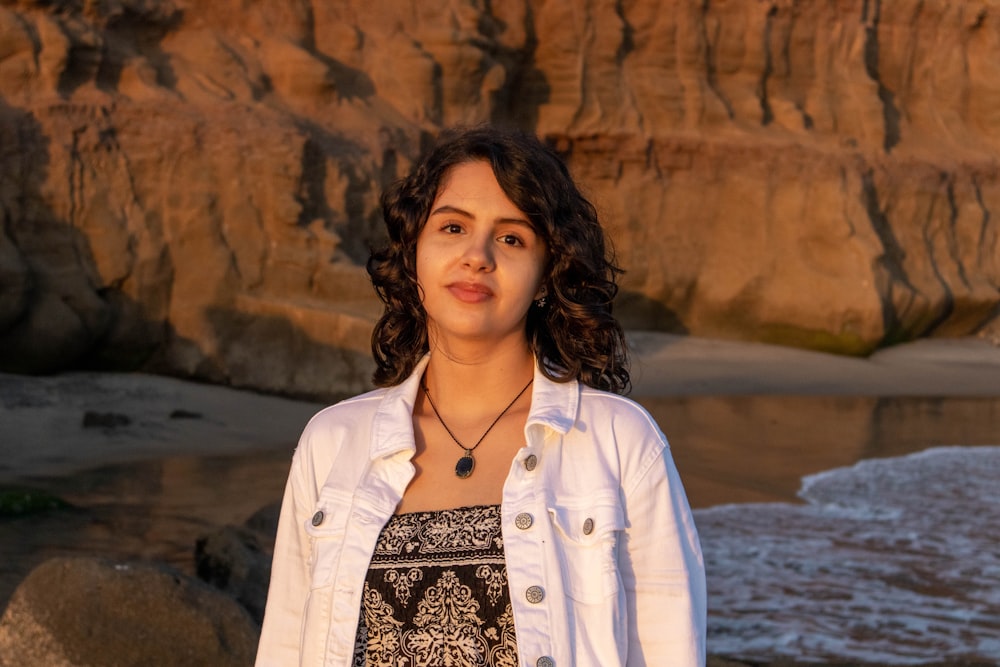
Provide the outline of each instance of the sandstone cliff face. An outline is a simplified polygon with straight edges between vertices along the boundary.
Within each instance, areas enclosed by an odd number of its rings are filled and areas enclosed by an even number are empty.
[[[357,391],[368,385],[368,333],[378,308],[362,267],[369,245],[380,237],[377,197],[382,185],[403,173],[431,136],[447,124],[489,121],[516,123],[553,141],[604,214],[626,274],[619,308],[626,325],[789,344],[856,354],[919,336],[968,334],[997,321],[1000,286],[1000,1],[711,2],[586,1],[458,2],[267,0],[255,3],[118,0],[111,2],[0,0],[0,367],[43,372],[80,364],[146,368],[263,389],[314,395]]]

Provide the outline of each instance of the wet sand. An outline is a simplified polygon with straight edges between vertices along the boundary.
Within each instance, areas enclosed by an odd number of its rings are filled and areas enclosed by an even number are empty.
[[[750,396],[722,397],[653,397],[641,400],[666,431],[691,504],[696,508],[743,502],[796,502],[802,476],[852,464],[863,459],[897,456],[941,445],[1000,445],[1000,398],[897,398]],[[142,459],[102,463],[95,457],[69,472],[63,460],[52,473],[39,470],[1,485],[44,490],[69,502],[73,509],[0,519],[0,607],[30,568],[52,555],[91,554],[165,561],[188,573],[193,572],[193,545],[198,538],[225,524],[241,524],[257,510],[280,499],[299,423],[294,424],[285,441],[266,446],[248,442],[245,451],[199,452],[185,445],[177,452],[147,451]]]
[[[927,397],[763,396],[726,396],[664,397],[639,399],[666,432],[692,506],[700,508],[729,503],[785,501],[794,503],[803,476],[852,464],[863,459],[899,456],[938,446],[967,445],[1000,445],[1000,397]]]
[[[670,440],[679,459],[701,433],[718,431],[721,437],[736,436],[751,427],[764,433],[770,420],[781,426],[801,419],[802,439],[837,444],[826,437],[835,429],[853,443],[866,437],[862,431],[880,428],[867,417],[842,423],[825,399],[842,398],[842,409],[850,412],[850,400],[861,400],[877,422],[886,419],[912,424],[913,415],[893,413],[892,402],[871,400],[878,398],[931,399],[925,409],[943,411],[934,436],[961,443],[969,431],[977,439],[979,412],[966,415],[933,405],[933,399],[1000,398],[1000,348],[980,339],[926,340],[885,350],[866,360],[778,347],[634,332],[629,335],[632,347],[633,397],[651,410]],[[140,374],[73,373],[47,377],[0,375],[0,483],[37,475],[62,475],[102,465],[192,455],[231,455],[292,445],[307,420],[321,405],[174,379]],[[699,401],[707,413],[672,411],[670,398],[690,400],[715,396],[720,403]],[[750,477],[759,466],[749,466]]]

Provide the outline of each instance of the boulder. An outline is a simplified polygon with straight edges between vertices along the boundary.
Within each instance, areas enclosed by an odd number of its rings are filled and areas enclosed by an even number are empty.
[[[0,620],[0,666],[44,665],[54,667],[93,667],[125,665],[244,667],[252,663],[260,628],[237,602],[206,585],[164,566],[147,563],[115,563],[97,558],[53,558],[36,567],[16,590]]]
[[[259,625],[263,619],[270,579],[271,565],[280,507],[280,501],[260,509],[242,526],[225,526],[197,540],[195,547],[195,569],[199,578],[234,598],[247,609]]]

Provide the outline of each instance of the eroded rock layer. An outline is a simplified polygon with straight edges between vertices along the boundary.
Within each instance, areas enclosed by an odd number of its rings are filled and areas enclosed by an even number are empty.
[[[362,267],[370,245],[379,240],[378,192],[405,171],[433,135],[446,125],[487,121],[514,123],[555,143],[604,215],[627,273],[618,308],[627,326],[774,342],[855,354],[925,335],[966,335],[997,323],[1000,286],[1000,3],[898,0],[723,2],[573,1],[545,2],[264,0],[256,3],[131,0],[0,1],[0,368],[36,372],[85,365],[152,369],[267,390],[313,395],[359,391],[368,383],[368,335],[378,308]]]

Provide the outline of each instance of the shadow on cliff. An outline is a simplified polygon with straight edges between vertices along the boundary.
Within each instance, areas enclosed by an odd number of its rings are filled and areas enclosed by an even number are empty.
[[[0,102],[0,144],[5,148],[0,158],[2,233],[0,237],[0,281],[4,285],[0,303],[0,370],[21,373],[50,373],[68,369],[91,368],[132,370],[139,367],[166,335],[164,324],[141,317],[142,307],[118,289],[102,283],[88,237],[49,206],[45,190],[52,190],[49,171],[53,168],[50,148],[51,140],[33,114]]]
[[[675,311],[669,308],[663,303],[653,299],[637,291],[621,290],[615,300],[614,304],[615,314],[624,329],[629,330],[644,330],[683,335],[688,335],[689,331]]]
[[[309,53],[325,65],[331,77],[340,100],[352,100],[357,99],[368,100],[376,95],[375,84],[367,73],[362,70],[351,67],[335,59],[316,49],[314,45],[310,45]]]
[[[497,45],[495,56],[503,65],[509,76],[512,72],[514,77],[492,95],[491,106],[492,111],[490,121],[494,124],[502,126],[512,125],[524,129],[535,131],[538,125],[540,107],[550,101],[551,87],[542,70],[536,66],[535,54],[540,43],[535,28],[536,23],[532,7],[529,2],[525,7],[525,14],[522,29],[525,35],[524,47],[515,49],[500,47],[501,41],[497,37],[508,29],[507,24],[492,16],[488,21],[483,16],[478,30],[494,40]]]
[[[163,313],[151,313],[140,295],[133,297],[122,290],[123,276],[110,281],[101,276],[89,236],[52,205],[52,197],[67,196],[60,170],[75,168],[62,157],[54,157],[54,142],[60,140],[30,112],[0,102],[0,358],[0,371],[28,374],[43,374],[71,370],[127,371],[142,370],[296,396],[340,395],[340,387],[364,388],[369,372],[366,355],[311,339],[305,330],[282,318],[259,317],[238,312],[227,303],[232,297],[223,297],[218,308],[204,314],[215,329],[215,353],[206,341],[181,337]]]
[[[346,254],[355,264],[364,265],[368,258],[369,250],[381,230],[381,218],[378,212],[371,209],[367,202],[372,189],[371,176],[350,160],[342,160],[336,165],[340,172],[335,176],[347,182],[343,194],[343,212],[329,202],[327,190],[331,160],[334,156],[354,156],[364,154],[365,148],[360,142],[334,134],[313,121],[301,117],[296,119],[295,124],[306,138],[301,155],[301,176],[296,195],[300,208],[298,223],[300,227],[308,227],[316,221],[323,221],[325,226],[334,228],[339,238],[338,250]],[[398,178],[395,148],[387,141],[380,176],[379,189]]]
[[[153,70],[157,85],[173,91],[177,81],[168,56],[160,47],[162,40],[182,23],[185,13],[170,3],[122,3],[107,11],[107,15],[92,17],[96,22],[104,25],[99,38],[75,39],[72,47],[76,56],[68,59],[66,68],[60,75],[58,90],[66,98],[79,87],[91,81],[95,82],[99,89],[117,94],[125,64],[140,55]]]

